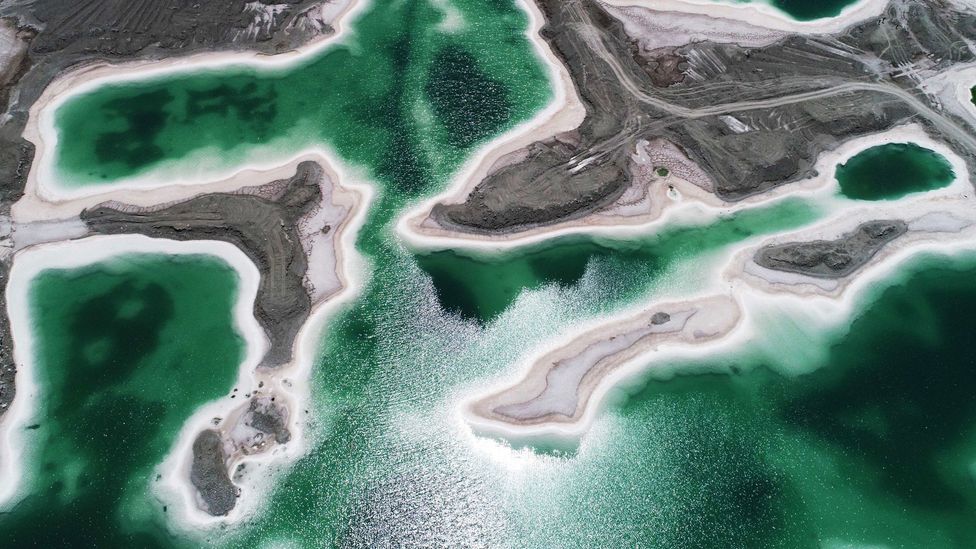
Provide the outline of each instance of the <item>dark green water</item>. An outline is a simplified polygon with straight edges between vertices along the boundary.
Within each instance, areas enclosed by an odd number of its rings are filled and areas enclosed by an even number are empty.
[[[838,16],[847,7],[856,4],[862,0],[734,0],[741,3],[754,3],[771,5],[797,21],[810,21]]]
[[[197,165],[231,168],[236,164],[292,155],[299,148],[325,142],[347,160],[373,169],[375,175],[411,192],[425,189],[427,181],[444,179],[471,146],[539,110],[550,96],[546,75],[524,35],[528,17],[510,2],[452,1],[465,22],[460,30],[445,33],[437,30],[445,15],[430,2],[378,0],[353,25],[353,32],[339,44],[291,68],[276,70],[232,69],[183,75],[147,83],[109,86],[73,99],[55,113],[59,133],[73,137],[58,143],[55,164],[69,185],[109,184],[118,179],[145,174],[166,164],[197,156]]]
[[[796,20],[803,21],[810,21],[818,19],[837,16],[841,13],[844,8],[855,4],[860,0],[772,0],[772,5],[786,13]]]
[[[840,185],[840,193],[849,198],[861,200],[887,200],[896,199],[912,193],[928,191],[948,186],[956,178],[951,165],[945,157],[933,151],[911,143],[893,143],[873,147],[864,150],[837,167],[836,177]]]
[[[805,340],[760,333],[758,350],[684,366],[690,371],[737,371],[645,383],[603,413],[573,458],[511,452],[471,437],[457,416],[457,401],[465,389],[504,377],[534,348],[585,322],[713,273],[715,253],[755,235],[800,227],[821,215],[811,204],[795,201],[629,242],[597,239],[577,240],[480,261],[450,253],[414,257],[391,237],[390,221],[425,190],[440,189],[474,144],[532,114],[548,96],[538,67],[521,35],[526,18],[508,2],[454,2],[468,23],[460,35],[436,31],[439,20],[426,1],[379,2],[356,27],[363,49],[336,48],[347,75],[334,89],[316,83],[307,99],[335,118],[294,141],[325,139],[345,158],[368,167],[383,192],[357,242],[374,268],[360,298],[329,323],[310,383],[310,452],[279,478],[262,510],[238,530],[210,532],[203,543],[164,531],[162,505],[122,484],[67,514],[42,515],[43,504],[0,518],[3,531],[45,542],[44,532],[93,532],[100,547],[177,546],[411,547],[810,547],[846,543],[885,543],[897,547],[969,547],[973,545],[972,478],[965,467],[976,455],[972,442],[971,311],[976,302],[975,267],[958,270],[930,261],[876,300],[850,330],[830,338],[828,355],[803,366],[816,372],[797,378],[781,362],[823,348],[818,325]],[[264,123],[268,138],[292,126],[288,107],[250,119],[247,109],[265,105],[251,99],[272,89],[288,97],[287,75],[261,75],[252,90],[253,75],[230,74],[237,91],[203,85],[203,76],[98,93],[84,100],[95,110],[121,97],[150,97],[161,89],[176,90],[161,122],[144,124],[145,135],[124,125],[87,128],[87,144],[118,131],[139,146],[102,152],[84,143],[63,155],[63,170],[107,181],[151,170],[199,149],[194,132],[210,131],[185,115],[193,90],[209,89],[219,107],[195,113],[250,137]],[[484,98],[467,100],[470,63],[444,63],[462,75],[456,81],[427,78],[440,46],[476,39],[482,48],[467,51],[496,83],[486,85],[489,95],[520,96],[520,88],[536,99],[511,107]],[[118,456],[115,447],[91,436],[83,440],[94,456]],[[248,151],[215,137],[224,161],[231,165]],[[55,545],[88,546],[87,540],[66,535]],[[496,44],[505,50],[492,65]],[[91,340],[79,326],[78,340]]]
[[[508,308],[524,290],[539,288],[549,284],[572,286],[579,283],[589,268],[601,279],[616,281],[615,289],[605,288],[603,299],[606,304],[631,302],[671,266],[754,236],[785,230],[816,220],[818,212],[805,202],[791,200],[774,206],[727,216],[705,227],[680,227],[627,241],[599,240],[583,237],[568,237],[516,253],[492,257],[466,257],[449,250],[417,257],[419,267],[431,277],[439,302],[446,310],[483,323],[491,321]]]
[[[236,299],[237,275],[227,264],[206,256],[131,255],[82,268],[44,271],[34,279],[30,291],[37,355],[36,377],[42,394],[37,415],[29,424],[29,496],[8,512],[0,514],[0,547],[142,546],[151,541],[145,531],[157,530],[155,508],[146,500],[154,469],[169,450],[187,417],[198,406],[230,391],[243,356],[243,341],[236,331],[231,312]]]
[[[607,471],[626,471],[616,482],[621,488],[635,482],[638,494],[624,496],[630,505],[647,496],[642,530],[627,539],[653,546],[696,547],[820,547],[830,540],[868,546],[962,548],[976,546],[976,487],[973,468],[976,459],[976,380],[972,374],[976,358],[973,322],[968,312],[976,303],[976,264],[971,257],[962,267],[945,260],[918,261],[911,273],[883,292],[852,325],[848,335],[835,337],[827,355],[814,373],[793,378],[774,373],[776,358],[732,358],[694,367],[740,373],[687,376],[665,382],[653,381],[613,413],[629,447],[605,458]],[[779,352],[790,353],[795,342],[781,342]],[[602,486],[593,486],[594,492],[611,492]],[[644,473],[657,477],[656,481],[640,478]],[[592,510],[591,520],[598,520],[600,512]],[[641,517],[637,512],[620,523]],[[622,468],[624,455],[631,468]]]

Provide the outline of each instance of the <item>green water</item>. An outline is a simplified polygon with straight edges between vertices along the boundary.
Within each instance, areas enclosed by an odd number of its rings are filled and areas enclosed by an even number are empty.
[[[745,239],[812,223],[822,212],[800,199],[630,241],[579,238],[499,257],[474,259],[450,252],[414,257],[391,236],[391,219],[420,194],[440,188],[475,144],[531,115],[549,95],[523,37],[525,17],[508,2],[454,1],[468,25],[456,36],[436,30],[440,19],[426,1],[378,2],[356,24],[356,47],[337,48],[323,58],[343,62],[344,79],[309,63],[310,100],[330,119],[305,116],[291,138],[291,87],[307,86],[281,75],[223,73],[237,88],[221,89],[222,75],[201,76],[96,92],[77,103],[111,119],[115,99],[143,97],[166,90],[175,98],[161,107],[149,103],[145,135],[124,125],[142,116],[138,102],[122,103],[116,126],[75,127],[89,134],[60,153],[61,169],[91,183],[146,172],[198,150],[211,123],[244,135],[284,136],[287,143],[325,139],[345,158],[367,168],[383,191],[357,242],[373,267],[361,296],[328,324],[310,382],[309,452],[278,479],[261,511],[237,530],[209,532],[202,543],[165,530],[163,505],[128,487],[146,480],[138,464],[69,514],[41,515],[46,502],[0,517],[1,534],[63,546],[90,546],[89,533],[100,546],[351,547],[813,547],[846,542],[911,547],[971,547],[974,542],[970,463],[976,456],[973,433],[971,314],[976,303],[975,268],[955,269],[928,261],[873,302],[847,336],[800,326],[794,339],[761,332],[752,351],[681,366],[681,371],[736,372],[650,380],[616,396],[573,456],[561,458],[506,450],[489,441],[473,439],[457,416],[457,400],[467,389],[507,376],[531,350],[586,322],[675,289],[692,289],[724,266],[721,252]],[[428,77],[433,56],[459,42],[493,81],[467,103],[471,63],[449,61],[457,80]],[[186,117],[191,92],[209,87],[218,106],[204,109],[207,125]],[[224,161],[231,164],[252,149],[215,134]],[[78,433],[94,456],[119,456],[115,445]],[[96,150],[101,135],[134,143],[130,148]],[[484,96],[533,97],[507,106]],[[274,113],[262,108],[270,90],[276,91]],[[67,134],[73,105],[59,123]],[[92,340],[77,326],[78,341]]]
[[[841,14],[844,9],[859,2],[861,0],[772,0],[770,3],[778,9],[784,12],[794,19],[801,21],[810,21],[823,18],[834,17]]]
[[[670,381],[650,381],[601,417],[578,455],[568,459],[515,457],[511,466],[467,445],[451,421],[451,387],[503,373],[511,356],[524,352],[525,340],[546,341],[548,331],[532,324],[571,324],[580,312],[600,306],[582,280],[575,288],[553,287],[532,291],[535,299],[519,301],[499,323],[479,330],[436,309],[422,280],[407,285],[409,299],[391,290],[366,296],[371,310],[350,314],[331,331],[315,384],[334,419],[313,453],[298,465],[258,526],[236,542],[246,546],[266,539],[289,540],[300,546],[343,546],[410,545],[462,546],[476,542],[504,547],[819,547],[829,541],[898,547],[970,547],[976,540],[974,488],[969,464],[976,459],[973,330],[969,312],[976,303],[976,261],[970,259],[961,270],[941,261],[926,261],[875,300],[849,331],[828,339],[828,355],[811,365],[813,374],[784,378],[779,362],[809,342],[777,339],[768,346],[773,354],[749,354],[687,365],[689,369],[737,373],[678,377]],[[373,366],[356,372],[326,366],[354,362]]]
[[[427,1],[378,0],[352,24],[352,33],[339,44],[291,68],[274,70],[239,69],[192,73],[155,81],[105,87],[73,99],[55,113],[58,132],[72,138],[58,142],[55,163],[65,186],[109,184],[119,179],[149,173],[169,163],[196,156],[194,166],[231,167],[245,160],[252,162],[290,156],[299,148],[325,142],[347,160],[371,168],[376,176],[410,192],[425,189],[427,181],[443,179],[473,145],[537,111],[550,97],[546,73],[524,36],[528,17],[510,2],[452,1],[465,23],[456,31],[438,30],[445,14]]]
[[[492,320],[509,308],[523,291],[553,284],[570,287],[579,283],[588,270],[602,279],[617,281],[615,285],[604,289],[604,304],[623,303],[634,300],[672,267],[752,236],[786,230],[815,220],[819,216],[816,208],[802,201],[789,200],[779,205],[726,216],[707,226],[677,227],[658,233],[624,241],[574,237],[564,238],[515,253],[491,257],[466,257],[449,250],[417,257],[419,267],[430,276],[440,304],[448,311],[484,323]]]
[[[196,407],[230,391],[243,356],[243,341],[236,331],[231,312],[236,299],[237,275],[227,264],[207,256],[166,256],[129,255],[82,268],[44,271],[34,279],[29,290],[37,357],[35,375],[40,389],[39,410],[28,426],[28,496],[7,513],[0,513],[0,546],[140,546],[151,541],[146,532],[159,529],[156,507],[147,495],[157,465],[168,452],[185,420]]]
[[[864,150],[837,167],[836,176],[840,186],[840,192],[846,197],[859,200],[887,200],[896,199],[912,193],[928,191],[948,186],[955,178],[952,166],[945,157],[933,151],[912,143],[893,143],[877,146]]]
[[[796,21],[810,21],[839,16],[845,8],[857,4],[860,0],[735,0],[736,2],[743,3],[766,4],[774,7]]]
[[[619,494],[620,524],[636,521],[645,531],[626,537],[606,534],[604,540],[642,540],[649,546],[679,547],[692,538],[699,547],[819,547],[831,540],[866,546],[911,547],[972,547],[976,542],[976,489],[972,466],[976,461],[976,382],[973,378],[973,324],[967,311],[976,304],[976,262],[971,258],[958,267],[943,259],[917,262],[913,272],[882,293],[852,325],[849,333],[834,337],[828,353],[812,374],[789,378],[776,374],[778,357],[734,357],[694,366],[738,373],[688,376],[668,381],[652,381],[610,415],[618,450],[600,451],[588,471],[608,471],[597,479],[585,479],[589,491],[582,499]],[[587,522],[600,520],[601,510],[586,511]],[[788,354],[795,342],[781,342],[777,351]]]

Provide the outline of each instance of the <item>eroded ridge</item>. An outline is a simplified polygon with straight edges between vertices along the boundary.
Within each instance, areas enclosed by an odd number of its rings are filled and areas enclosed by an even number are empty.
[[[258,385],[243,395],[246,401],[224,416],[213,417],[212,426],[200,432],[193,441],[190,480],[196,491],[198,508],[214,516],[227,516],[235,507],[242,491],[235,481],[240,479],[242,459],[267,452],[290,441],[296,403],[287,386],[276,386],[276,380],[293,365],[296,339],[315,308],[340,292],[346,285],[340,265],[339,240],[362,198],[358,193],[338,186],[336,175],[327,173],[315,160],[298,163],[294,177],[228,193],[205,194],[185,201],[151,207],[138,207],[112,202],[82,212],[81,216],[92,231],[105,234],[137,233],[177,240],[219,240],[229,242],[244,251],[262,274],[253,313],[270,339],[270,347],[257,368]]]
[[[81,218],[93,232],[104,234],[134,233],[177,240],[223,240],[238,246],[254,261],[262,275],[255,315],[270,338],[272,346],[261,365],[273,367],[291,362],[293,340],[308,316],[314,301],[319,301],[339,291],[342,285],[336,263],[337,257],[329,251],[335,247],[337,233],[342,229],[357,198],[354,194],[337,186],[332,176],[326,174],[320,165],[310,160],[298,164],[294,177],[230,193],[208,194],[173,204],[142,208],[118,203],[107,203],[82,212]]]
[[[716,32],[671,37],[670,41],[655,40],[653,31],[670,20],[710,22],[708,15],[655,11],[642,7],[617,8],[586,1],[554,2],[538,2],[547,22],[541,35],[571,75],[586,116],[574,130],[536,135],[536,142],[488,162],[481,180],[459,180],[453,189],[409,213],[400,232],[419,248],[439,239],[459,245],[504,244],[565,228],[606,224],[632,196],[647,195],[639,217],[629,208],[620,222],[650,222],[685,196],[681,174],[705,173],[707,177],[692,175],[688,189],[694,199],[731,208],[754,203],[785,185],[815,177],[817,158],[852,138],[880,132],[916,120],[932,138],[945,143],[971,167],[976,161],[976,142],[963,115],[947,110],[928,83],[976,60],[974,50],[950,45],[976,37],[976,15],[957,6],[893,0],[882,14],[824,34],[802,34],[748,27],[737,21],[728,37]],[[646,143],[664,143],[679,154],[647,158]],[[674,173],[668,177],[645,177],[646,172]]]
[[[151,237],[146,252],[181,253],[180,244],[194,244],[193,250],[217,250],[230,245],[243,252],[250,269],[254,269],[253,296],[246,309],[259,327],[257,334],[248,334],[249,358],[243,362],[235,391],[203,407],[188,421],[163,469],[162,498],[173,503],[186,502],[179,514],[192,524],[207,524],[210,516],[236,522],[259,501],[261,493],[254,488],[265,481],[260,470],[269,463],[292,459],[304,452],[303,410],[307,396],[306,378],[312,358],[306,338],[314,338],[325,314],[347,298],[358,287],[352,243],[370,197],[369,188],[342,184],[325,157],[313,156],[272,172],[289,171],[293,176],[264,183],[266,175],[252,174],[247,185],[233,192],[207,194],[148,207],[127,205],[124,190],[114,194],[119,198],[81,212],[80,219],[14,223],[10,243],[14,266],[21,254],[71,244],[64,239],[88,237],[118,239],[122,250],[139,249],[140,243],[132,241],[133,234]],[[0,423],[1,428],[12,433],[24,414],[16,414]],[[15,362],[24,375],[30,376],[30,357],[21,357]],[[13,404],[30,407],[21,398]],[[251,272],[237,268],[245,279]]]
[[[220,0],[212,2],[196,2],[141,0],[126,2],[93,0],[65,3],[58,0],[41,0],[29,2],[9,2],[0,7],[0,43],[8,46],[9,55],[0,57],[0,102],[4,109],[4,123],[0,125],[0,178],[7,183],[0,191],[5,207],[22,196],[35,155],[35,143],[24,137],[29,112],[52,84],[61,81],[67,71],[89,72],[106,63],[124,62],[154,64],[166,59],[213,55],[218,52],[275,54],[320,42],[336,34],[339,20],[353,0],[284,0],[273,5],[245,0]]]

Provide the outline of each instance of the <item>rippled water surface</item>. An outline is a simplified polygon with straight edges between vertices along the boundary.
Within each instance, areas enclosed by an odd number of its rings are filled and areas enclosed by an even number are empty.
[[[537,112],[551,95],[541,66],[523,36],[527,17],[508,2],[454,1],[465,23],[460,29],[440,28],[444,16],[431,2],[375,2],[356,24],[350,41],[297,69],[271,74],[232,70],[105,89],[78,99],[60,114],[59,128],[84,135],[61,149],[58,167],[77,184],[108,184],[205,151],[229,165],[280,137],[284,147],[322,140],[368,171],[382,192],[356,245],[372,264],[366,287],[358,299],[328,323],[310,383],[309,453],[279,477],[266,499],[261,511],[235,530],[209,532],[203,541],[167,530],[163,505],[113,479],[105,499],[53,515],[40,512],[62,493],[45,486],[0,521],[2,534],[27,540],[27,533],[98,530],[106,546],[129,546],[135,531],[138,546],[315,547],[840,547],[848,545],[965,548],[976,543],[972,473],[976,384],[972,375],[976,261],[926,258],[863,299],[859,318],[848,328],[806,324],[784,311],[770,311],[753,345],[737,353],[686,364],[655,365],[653,376],[618,392],[574,453],[539,453],[473,437],[458,416],[459,401],[478,387],[512,375],[523,357],[580,324],[662,296],[703,287],[725,264],[730,247],[809,224],[825,215],[813,200],[794,199],[633,240],[575,239],[501,256],[473,258],[454,252],[414,256],[391,235],[391,221],[411,201],[442,186],[476,145]],[[37,471],[70,469],[80,453],[99,463],[146,468],[145,483],[157,453],[123,455],[102,431],[78,427],[51,458],[33,463]],[[71,341],[84,350],[95,327],[69,324],[51,330],[54,348]],[[123,432],[156,408],[140,402],[104,413]],[[51,315],[67,315],[89,300],[74,295],[50,304]],[[135,347],[123,368],[141,376],[151,351]],[[165,402],[192,402],[196,389],[179,383]],[[190,414],[175,404],[164,413],[176,426]],[[144,285],[137,302],[155,308]],[[214,361],[187,354],[182,358],[210,367]],[[119,301],[119,311],[145,310]],[[65,358],[60,375],[76,371]],[[86,112],[102,122],[82,124]]]

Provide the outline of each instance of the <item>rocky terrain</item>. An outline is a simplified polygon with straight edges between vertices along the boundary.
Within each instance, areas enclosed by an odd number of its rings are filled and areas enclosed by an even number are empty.
[[[908,231],[908,225],[902,220],[879,220],[861,224],[853,231],[833,240],[821,240],[806,242],[794,242],[764,247],[756,253],[754,260],[758,265],[770,269],[821,278],[840,278],[848,276],[867,264],[884,246]]]
[[[928,2],[893,0],[882,16],[854,25],[838,35],[763,36],[765,44],[751,45],[698,41],[678,46],[654,47],[654,34],[639,34],[640,25],[630,20],[627,27],[598,2],[586,0],[538,0],[547,20],[542,35],[569,70],[587,115],[577,130],[535,143],[499,162],[462,202],[437,204],[430,215],[443,228],[482,234],[513,232],[584,216],[615,201],[631,183],[626,166],[639,140],[665,139],[678,147],[715,181],[712,192],[723,201],[734,202],[814,175],[817,158],[850,138],[875,133],[912,120],[923,124],[932,137],[947,144],[971,166],[976,166],[976,143],[967,124],[944,110],[936,98],[928,94],[921,80],[958,64],[976,61],[976,53],[966,45],[976,38],[976,15],[939,0]],[[649,12],[648,19],[665,19],[669,14]]]
[[[217,193],[202,195],[186,201],[160,207],[137,208],[120,205],[106,205],[83,212],[81,216],[93,233],[104,234],[138,233],[153,237],[181,240],[218,240],[232,243],[245,252],[258,268],[262,278],[253,312],[271,340],[271,347],[262,364],[271,368],[291,361],[292,347],[295,336],[307,318],[311,307],[311,300],[303,283],[307,270],[306,256],[298,232],[298,222],[322,201],[319,182],[323,176],[321,167],[311,161],[300,164],[294,177],[237,193]]]
[[[634,184],[633,152],[650,141],[677,151],[709,180],[707,191],[729,204],[814,175],[817,158],[850,139],[913,121],[975,168],[976,140],[967,124],[945,110],[923,85],[925,77],[976,59],[976,15],[942,1],[893,0],[882,16],[854,25],[840,34],[803,36],[766,33],[757,39],[728,42],[701,39],[663,45],[633,14],[605,7],[596,0],[536,0],[547,20],[542,35],[571,74],[587,116],[578,129],[542,140],[502,160],[461,202],[434,205],[430,215],[441,227],[479,235],[509,233],[583,217],[615,202]],[[21,137],[30,106],[54,77],[86,63],[162,58],[216,50],[286,51],[332,31],[314,10],[323,0],[284,0],[275,4],[237,0],[132,0],[15,0],[0,6],[0,43],[5,45],[0,67],[0,218],[20,196],[33,158],[33,146]],[[294,339],[310,314],[314,299],[308,284],[308,250],[303,248],[300,223],[323,201],[322,167],[306,161],[293,177],[230,193],[215,193],[146,208],[107,202],[80,215],[90,234],[136,233],[179,240],[222,240],[242,249],[258,267],[262,279],[253,311],[272,343],[260,366],[267,370],[291,362]],[[256,392],[226,418],[217,418],[193,439],[190,478],[205,511],[218,517],[232,512],[239,494],[229,468],[235,459],[290,440],[288,408],[264,392]],[[754,260],[766,268],[834,279],[852,274],[907,229],[902,221],[873,221],[836,240],[782,244],[762,249]],[[725,332],[739,311],[722,301],[719,329],[684,333],[688,317],[656,310],[612,345],[598,338],[566,357],[567,385],[594,372],[594,359],[624,362],[636,343],[674,336],[697,342]],[[14,372],[6,315],[0,321],[0,416],[14,396]],[[540,410],[515,410],[533,422],[553,414],[547,402],[525,400]],[[689,173],[689,166],[661,165],[663,173]],[[5,284],[9,258],[0,261],[0,281]],[[339,228],[326,223],[316,228],[324,235]],[[575,400],[567,417],[582,409]]]
[[[25,181],[34,157],[34,145],[21,138],[30,107],[51,81],[67,70],[94,63],[154,59],[214,51],[258,51],[270,54],[285,51],[334,32],[328,21],[323,21],[317,8],[333,0],[280,0],[271,5],[267,1],[223,0],[200,2],[185,0],[85,0],[68,2],[63,0],[16,0],[0,4],[0,110],[0,219],[6,219],[12,204],[22,196]],[[295,292],[293,271],[305,268],[299,264],[285,266],[272,284],[264,281],[275,295],[265,300],[259,317],[267,328],[275,324],[279,342],[298,329],[309,308],[302,309],[304,291]],[[14,372],[8,317],[3,313],[0,317],[0,417],[15,395]],[[175,209],[190,217],[206,217],[208,205],[223,201],[211,198]],[[288,358],[291,345],[277,345],[267,359],[271,364]],[[0,261],[0,280],[5,288],[9,257]],[[198,223],[193,234],[214,234],[220,232],[215,226],[209,233]],[[113,231],[106,219],[99,225],[98,232]],[[180,232],[172,227],[160,229],[160,235]],[[107,211],[90,215],[108,217]],[[313,197],[290,198],[302,202]],[[197,205],[203,209],[188,213]],[[144,235],[151,232],[142,224]],[[233,221],[224,218],[225,226]]]
[[[0,124],[0,194],[4,204],[19,198],[33,155],[33,146],[21,137],[30,107],[47,85],[66,70],[97,62],[121,62],[143,59],[158,59],[202,52],[251,50],[270,54],[285,51],[332,32],[330,24],[321,20],[315,10],[325,0],[283,0],[251,2],[244,0],[214,0],[203,2],[188,0],[16,0],[0,5],[4,33],[19,54],[0,67],[0,99],[7,98]]]
[[[225,516],[235,507],[239,492],[230,479],[226,464],[227,457],[223,449],[223,442],[219,432],[211,428],[200,433],[194,441],[193,446],[193,459],[191,467],[190,479],[193,485],[197,490],[203,503],[204,510],[214,516]]]
[[[262,452],[273,444],[289,442],[291,435],[287,428],[288,410],[269,397],[254,395],[244,407],[244,412],[223,429],[206,429],[199,433],[193,442],[190,480],[202,502],[201,508],[212,516],[225,516],[236,507],[240,491],[231,478],[229,467],[233,457]]]

